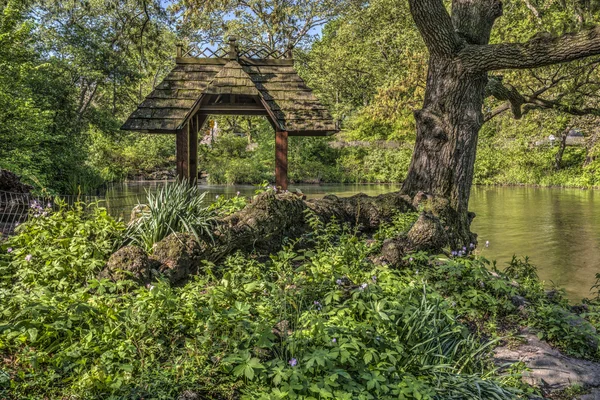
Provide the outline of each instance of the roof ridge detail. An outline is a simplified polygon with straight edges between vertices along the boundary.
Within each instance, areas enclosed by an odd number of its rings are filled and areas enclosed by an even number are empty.
[[[252,95],[258,95],[260,94],[258,89],[248,73],[243,68],[239,62],[235,60],[231,60],[226,64],[221,69],[208,84],[206,88],[203,92],[205,94],[229,94]]]

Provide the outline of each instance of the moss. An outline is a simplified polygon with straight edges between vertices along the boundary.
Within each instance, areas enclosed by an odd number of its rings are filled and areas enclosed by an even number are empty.
[[[142,284],[150,281],[151,277],[151,263],[147,254],[144,250],[136,246],[126,246],[114,253],[109,259],[105,268],[99,273],[99,278],[104,278],[116,281],[131,279]]]

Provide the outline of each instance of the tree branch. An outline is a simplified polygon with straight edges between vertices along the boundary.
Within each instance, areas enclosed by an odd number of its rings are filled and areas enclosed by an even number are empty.
[[[459,55],[465,66],[471,70],[490,71],[508,69],[529,69],[572,61],[600,54],[600,27],[595,27],[576,33],[565,34],[559,37],[554,37],[547,34],[538,35],[526,43],[516,43],[489,45],[469,45],[463,48]]]
[[[449,56],[456,53],[460,48],[462,42],[455,32],[451,18],[444,6],[442,0],[409,0],[410,9],[414,20],[429,50],[433,54],[443,56]]]

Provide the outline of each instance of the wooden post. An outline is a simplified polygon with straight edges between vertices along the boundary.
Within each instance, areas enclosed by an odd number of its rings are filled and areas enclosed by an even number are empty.
[[[232,35],[229,39],[229,45],[230,47],[228,56],[230,60],[237,60],[238,56],[238,51],[236,43],[237,39],[233,36]]]
[[[189,133],[188,137],[189,145],[189,156],[188,179],[190,184],[194,185],[197,183],[198,175],[198,132],[199,128],[198,123],[198,114],[197,116],[192,117],[188,125],[189,127]]]
[[[288,131],[276,131],[276,173],[275,171],[276,178],[276,188],[283,190],[288,190],[288,179],[287,175],[288,165]]]
[[[176,135],[176,150],[177,172],[177,176],[179,180],[187,179],[189,175],[188,163],[189,161],[189,149],[188,130],[189,124],[186,124],[183,128],[178,130]]]

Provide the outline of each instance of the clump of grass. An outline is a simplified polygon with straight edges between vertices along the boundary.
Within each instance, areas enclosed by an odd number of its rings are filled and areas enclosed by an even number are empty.
[[[186,180],[167,184],[154,193],[147,192],[147,204],[139,205],[139,215],[130,222],[126,232],[126,242],[135,244],[149,251],[153,245],[173,233],[192,233],[198,240],[202,237],[212,237],[211,228],[214,222],[214,215],[205,204],[206,192],[201,192],[199,188],[191,185]]]

